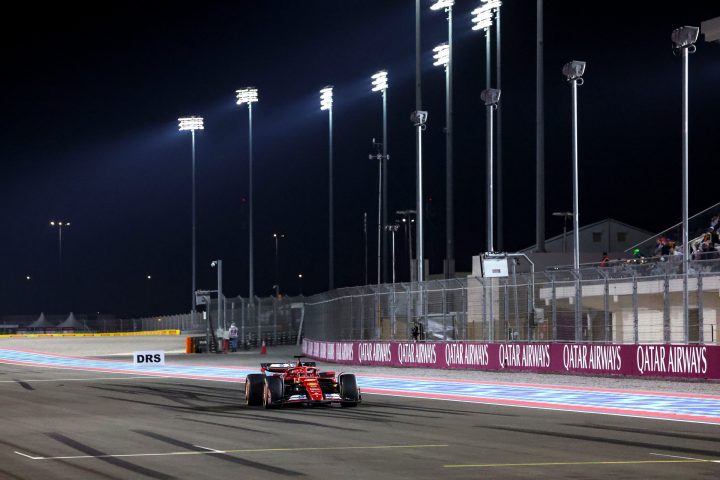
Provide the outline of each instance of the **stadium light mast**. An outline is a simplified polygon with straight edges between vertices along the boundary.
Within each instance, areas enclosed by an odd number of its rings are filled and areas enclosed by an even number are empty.
[[[192,300],[191,319],[192,325],[195,325],[196,315],[196,300],[195,296],[196,286],[196,192],[195,169],[196,160],[195,149],[195,130],[204,130],[203,118],[192,116],[190,117],[182,117],[178,119],[180,131],[190,131],[192,140],[192,252],[191,256],[192,264]],[[210,343],[208,343],[207,347],[209,352]]]
[[[329,145],[328,149],[329,173],[329,221],[328,225],[329,231],[329,268],[328,272],[329,278],[329,290],[334,290],[334,228],[333,217],[334,213],[333,206],[333,86],[328,86],[320,90],[321,111],[327,110],[329,122]]]
[[[688,151],[689,135],[688,106],[688,88],[689,54],[696,51],[695,43],[699,35],[699,27],[685,26],[676,29],[672,32],[673,52],[681,55],[682,59],[682,193],[683,197],[682,206],[682,217],[683,273],[683,305],[684,327],[684,340],[687,344],[689,340],[689,303],[688,290],[689,250],[689,226],[688,171],[689,155]]]
[[[572,112],[571,116],[572,124],[572,147],[573,193],[573,220],[574,236],[573,240],[574,256],[574,261],[573,266],[576,273],[579,269],[579,256],[580,252],[579,243],[579,206],[578,163],[577,111],[577,87],[584,83],[583,76],[587,62],[581,61],[572,61],[565,64],[562,71],[571,87]]]
[[[253,153],[252,114],[252,104],[258,101],[258,90],[252,86],[236,90],[237,105],[241,106],[247,103],[248,109],[248,141],[249,163],[249,177],[248,181],[249,185],[248,205],[249,209],[249,250],[248,254],[249,284],[248,296],[249,314],[251,320],[254,314],[254,290],[253,235]],[[258,317],[257,327],[258,345],[261,337],[261,330],[260,319]]]
[[[443,66],[446,74],[446,125],[445,129],[446,139],[446,251],[445,256],[446,264],[444,269],[446,278],[453,278],[455,271],[454,248],[454,190],[453,173],[454,169],[453,162],[453,103],[452,99],[453,73],[452,63],[453,49],[453,10],[454,0],[439,0],[430,7],[433,11],[443,10],[447,13],[448,31],[448,42],[435,48],[435,66]]]
[[[387,99],[388,79],[387,71],[383,70],[372,75],[372,92],[382,92],[383,116],[383,131],[382,154],[380,158],[380,177],[379,181],[381,193],[378,220],[378,284],[381,284],[381,270],[387,279],[387,233],[383,231],[387,221],[387,162],[389,159],[387,152]],[[381,264],[381,256],[382,258],[382,267]]]
[[[586,62],[582,61],[571,61],[564,65],[562,71],[571,87],[572,111],[571,117],[572,121],[572,161],[573,183],[573,259],[573,264],[575,276],[575,342],[582,341],[582,299],[579,264],[580,253],[579,224],[579,194],[578,171],[578,149],[577,126],[577,86],[584,84],[583,75],[585,70]]]
[[[501,91],[497,89],[486,89],[481,92],[481,98],[487,108],[486,119],[489,130],[489,134],[487,138],[486,164],[487,172],[486,171],[487,182],[487,252],[494,252],[494,231],[493,227],[494,221],[494,189],[493,178],[494,174],[493,155],[493,111],[496,110],[500,99]]]

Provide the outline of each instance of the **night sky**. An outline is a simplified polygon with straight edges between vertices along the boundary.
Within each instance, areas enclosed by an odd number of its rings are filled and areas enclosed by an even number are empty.
[[[2,89],[0,203],[2,262],[0,272],[0,314],[79,313],[110,313],[123,316],[186,312],[190,309],[191,229],[191,134],[177,131],[178,116],[204,116],[206,129],[197,133],[198,288],[216,288],[212,259],[224,259],[226,295],[247,295],[248,179],[247,108],[235,106],[235,89],[257,86],[260,100],[254,107],[255,291],[260,296],[270,295],[274,281],[274,231],[287,235],[280,243],[280,291],[292,295],[327,290],[327,113],[319,111],[319,89],[334,85],[336,287],[364,284],[363,212],[368,212],[369,278],[375,279],[377,203],[377,162],[368,160],[372,138],[382,138],[382,96],[370,92],[370,75],[381,69],[388,69],[389,212],[415,208],[415,147],[409,114],[414,108],[414,0],[258,1],[227,2],[108,2],[85,8],[69,3],[25,6],[15,13],[5,12],[2,31]],[[572,59],[588,61],[584,84],[579,90],[580,212],[582,225],[610,217],[650,231],[659,231],[681,220],[681,60],[671,52],[671,30],[720,16],[720,6],[714,1],[606,3],[608,2],[545,1],[546,212],[548,237],[561,233],[562,221],[550,213],[572,209],[570,138],[570,91],[560,69]],[[511,252],[535,243],[535,1],[506,0],[502,8],[502,76],[504,249]],[[480,1],[457,0],[454,25],[455,207],[457,271],[467,271],[485,243],[485,110],[479,99],[484,87],[485,35],[471,30],[470,13]],[[690,214],[718,202],[720,134],[720,45],[705,43],[701,35],[697,52],[690,57]],[[423,106],[430,114],[425,140],[426,250],[432,273],[441,273],[444,253],[444,72],[432,64],[432,47],[447,40],[445,13],[429,11],[430,0],[423,11]],[[63,233],[62,270],[58,261],[58,230],[49,226],[50,219],[72,222]],[[406,251],[398,246],[398,281],[407,281]]]

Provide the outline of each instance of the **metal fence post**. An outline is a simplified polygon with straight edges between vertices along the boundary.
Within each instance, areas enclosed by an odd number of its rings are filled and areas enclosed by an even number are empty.
[[[697,274],[697,291],[696,295],[697,297],[698,319],[698,344],[704,344],[704,320],[703,307],[704,303],[703,294],[703,279],[702,275],[699,271]]]
[[[443,335],[443,340],[447,341],[447,337],[446,333],[447,329],[447,293],[446,286],[443,282],[442,287],[442,301]]]
[[[364,323],[365,311],[364,307],[365,299],[364,300],[365,295],[361,295],[360,297],[361,303],[361,307],[360,328],[360,339],[364,341]]]
[[[669,276],[666,268],[665,272],[663,284],[663,340],[666,344],[670,342],[670,301],[669,280]]]
[[[557,342],[557,304],[556,289],[555,278],[553,275],[551,278],[551,300],[552,322],[552,340]]]
[[[467,284],[461,286],[462,310],[462,329],[463,333],[462,336],[462,340],[468,341],[468,289]]]
[[[633,279],[632,290],[633,319],[633,342],[637,345],[639,342],[639,333],[638,329],[639,325],[638,302],[637,286],[637,277],[633,271],[632,281]]]
[[[604,342],[612,342],[612,337],[611,330],[609,298],[610,294],[609,284],[609,278],[606,274],[604,281],[604,296],[603,300],[604,318]]]
[[[276,297],[273,297],[273,303],[272,301],[273,311],[273,344],[277,346],[277,305],[279,301]]]

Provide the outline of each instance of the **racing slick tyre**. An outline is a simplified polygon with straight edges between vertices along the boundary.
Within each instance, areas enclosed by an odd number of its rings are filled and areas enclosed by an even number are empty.
[[[263,382],[264,374],[248,374],[245,380],[245,403],[249,406],[254,406],[261,405],[263,400],[263,392],[264,380]]]
[[[339,391],[342,401],[341,403],[342,407],[356,407],[360,401],[360,394],[355,375],[353,374],[343,374],[338,378]]]
[[[284,385],[282,377],[276,376],[266,376],[264,380],[264,387],[262,399],[263,406],[266,408],[272,408],[279,405],[282,402]]]

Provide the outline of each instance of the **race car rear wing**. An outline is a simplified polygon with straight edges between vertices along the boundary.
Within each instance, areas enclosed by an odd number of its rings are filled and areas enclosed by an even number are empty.
[[[317,362],[298,362],[296,363],[261,363],[261,369],[267,371],[277,373],[281,373],[286,371],[291,368],[298,367],[296,366],[315,367]]]

